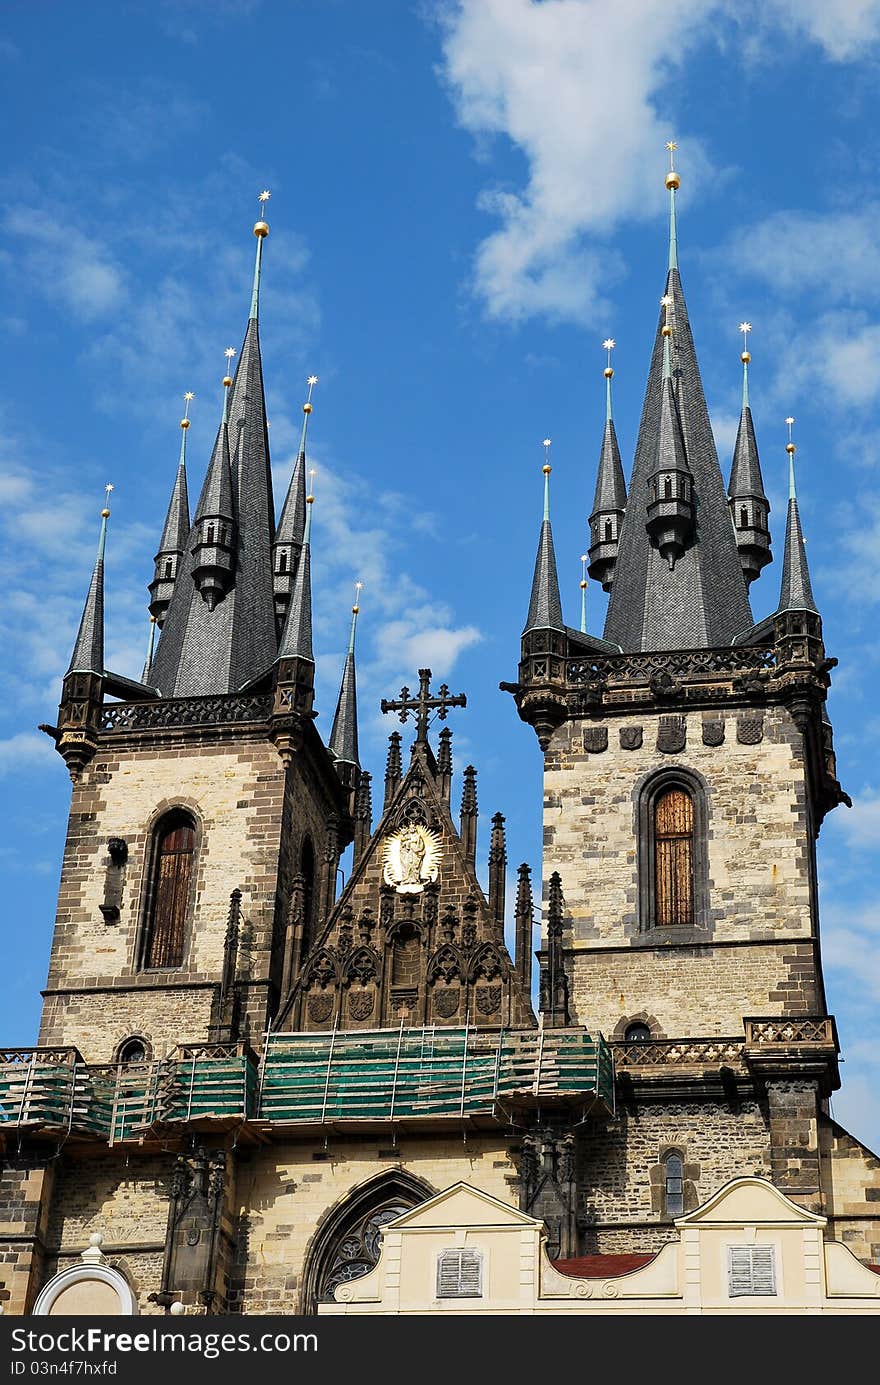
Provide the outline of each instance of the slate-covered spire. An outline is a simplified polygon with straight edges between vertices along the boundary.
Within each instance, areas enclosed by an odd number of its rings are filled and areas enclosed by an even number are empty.
[[[549,499],[549,479],[552,469],[549,462],[550,439],[544,439],[545,461],[543,468],[544,482],[544,511],[537,552],[528,615],[523,635],[538,630],[564,630],[555,554],[550,520]]]
[[[276,657],[278,640],[275,618],[272,573],[272,543],[274,535],[274,513],[257,315],[250,316],[233,381],[228,391],[228,444],[231,466],[234,531],[234,578],[224,597],[210,610],[190,579],[197,564],[198,527],[194,525],[166,616],[153,668],[153,683],[164,696],[200,696],[235,692],[269,674]],[[261,217],[254,228],[258,241],[258,269],[268,227]],[[258,295],[251,305],[258,308]]]
[[[274,597],[276,618],[280,635],[289,603],[291,586],[298,564],[302,546],[306,515],[306,444],[308,423],[313,410],[312,392],[319,379],[315,374],[307,379],[308,391],[307,399],[302,407],[303,419],[299,449],[272,547]]]
[[[198,591],[211,613],[233,585],[235,570],[236,542],[228,421],[228,392],[232,384],[232,377],[227,374],[223,380],[224,397],[221,423],[194,517],[192,551],[192,577]],[[231,347],[225,352],[229,362],[236,352]]]
[[[660,312],[618,552],[604,635],[625,652],[723,647],[753,624],[746,585],[728,509],[728,499],[717,457],[678,268],[678,248],[674,214],[679,175],[673,168],[667,176],[672,206],[670,221],[670,261],[664,293],[672,302]],[[694,510],[691,530],[671,569],[648,531],[646,516],[650,499],[650,476],[656,469],[663,412],[666,416],[666,442],[681,443],[692,479]],[[666,377],[663,326],[672,327],[669,343],[669,381]],[[678,439],[674,432],[670,393],[677,409]]]
[[[186,448],[189,425],[188,409],[194,395],[190,390],[184,394],[185,406],[184,417],[180,420],[181,438],[179,462],[159,547],[154,560],[154,577],[148,588],[151,598],[149,609],[161,629],[169,606],[191,528],[186,473]]]
[[[768,517],[770,508],[764,489],[749,399],[748,373],[751,356],[748,346],[748,336],[752,324],[744,322],[739,325],[744,338],[741,356],[743,371],[742,406],[728,489],[730,511],[745,580],[749,585],[771,560]]]
[[[149,629],[147,650],[141,678],[142,684],[149,686],[155,650],[155,634],[157,623],[155,615],[151,614],[149,618]]]
[[[818,614],[812,590],[807,562],[805,543],[801,526],[796,493],[794,462],[796,447],[790,436],[794,418],[786,419],[789,430],[789,439],[786,445],[789,461],[789,496],[781,588],[778,615],[788,611],[800,611]]]
[[[314,664],[312,633],[311,575],[310,566],[310,539],[312,510],[314,497],[310,492],[306,497],[306,516],[300,560],[298,565],[277,659],[296,659]]]
[[[65,678],[74,673],[88,673],[103,677],[104,669],[104,560],[106,540],[107,522],[110,515],[109,498],[113,486],[109,484],[106,488],[108,502],[101,512],[101,525],[95,562],[70,662]]]
[[[668,318],[673,299],[666,294],[662,301],[667,316],[661,330],[664,338],[664,355],[660,413],[653,466],[648,477],[647,530],[656,548],[672,572],[678,558],[682,555],[693,530],[694,514],[693,481],[687,459],[677,404],[672,383],[671,360],[671,343],[672,327]]]
[[[608,356],[604,372],[606,387],[606,416],[592,512],[589,521],[591,540],[589,551],[590,576],[601,584],[606,591],[611,591],[621,526],[626,508],[627,494],[616,431],[613,419],[611,385],[614,372],[611,362],[611,352],[616,343],[610,336],[603,344]]]
[[[359,768],[355,652],[356,625],[359,612],[359,597],[363,583],[357,582],[355,588],[355,600],[353,604],[349,643],[329,745],[330,750],[335,758],[337,771],[342,779],[346,775],[354,779]]]

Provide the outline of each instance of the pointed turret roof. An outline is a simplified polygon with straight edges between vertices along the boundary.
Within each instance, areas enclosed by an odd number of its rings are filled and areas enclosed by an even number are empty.
[[[296,658],[314,662],[312,632],[311,576],[310,571],[310,534],[313,497],[307,495],[307,512],[301,553],[277,658]]]
[[[349,644],[330,738],[329,747],[338,762],[359,766],[358,745],[356,675],[355,658],[355,635],[359,606],[356,599],[352,612]]]
[[[780,599],[778,609],[779,613],[790,610],[818,613],[811,585],[796,493],[794,469],[794,444],[789,441],[789,496]]]
[[[70,663],[65,676],[74,673],[91,673],[102,676],[104,672],[104,559],[107,523],[110,513],[109,507],[101,511],[101,526],[95,562]]]
[[[233,491],[227,408],[227,394],[224,389],[224,402],[222,418],[194,516],[195,523],[205,517],[220,516],[233,519]]]
[[[186,468],[186,449],[187,429],[182,429],[180,457],[158,552],[181,552],[185,549],[191,526],[190,520]]]
[[[659,316],[629,491],[604,634],[625,651],[656,650],[725,646],[752,624],[746,584],[736,544],[704,394],[679,271],[673,200],[679,177],[674,172],[667,177],[672,203],[670,226],[670,266],[667,272],[664,297],[670,297],[669,320],[671,327],[671,386],[664,387],[664,311]],[[656,465],[662,416],[669,416],[669,393],[674,394],[684,452],[693,480],[695,523],[686,547],[671,569],[651,542],[646,526],[650,474]]]
[[[523,634],[540,629],[565,630],[564,626],[549,509],[549,477],[552,469],[547,461],[543,467],[544,479],[544,511],[537,552],[528,615]]]
[[[191,532],[180,568],[153,666],[153,680],[165,696],[198,696],[236,691],[270,669],[277,653],[272,572],[272,543],[274,535],[274,510],[259,335],[258,296],[262,243],[269,229],[263,221],[256,222],[257,256],[250,316],[228,400],[228,441],[231,481],[232,516],[236,520],[234,581],[224,598],[210,611],[192,582],[196,533]]]
[[[610,362],[605,371],[606,387],[606,417],[597,475],[593,506],[593,513],[611,511],[623,511],[626,506],[627,494],[620,452],[613,418],[611,388],[612,370]]]

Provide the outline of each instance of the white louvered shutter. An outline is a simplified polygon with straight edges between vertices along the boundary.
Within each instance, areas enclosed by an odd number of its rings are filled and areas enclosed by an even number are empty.
[[[775,1254],[773,1246],[732,1246],[728,1248],[729,1297],[750,1296],[771,1296],[776,1294],[775,1265]]]
[[[448,1250],[440,1253],[437,1269],[437,1298],[473,1298],[482,1296],[481,1274],[482,1258],[479,1252],[472,1250]]]

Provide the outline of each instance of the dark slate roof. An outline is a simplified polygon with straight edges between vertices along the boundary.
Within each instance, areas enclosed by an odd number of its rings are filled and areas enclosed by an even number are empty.
[[[217,436],[197,506],[194,518],[196,522],[207,516],[220,516],[232,520],[234,516],[232,475],[228,428],[224,414]]]
[[[523,633],[538,629],[564,630],[555,554],[550,520],[546,517],[542,523],[537,553],[527,620]]]
[[[626,488],[618,442],[613,419],[609,417],[606,421],[598,467],[597,480],[592,513],[612,511],[624,511],[626,504]]]
[[[346,657],[337,705],[330,738],[329,747],[337,761],[359,766],[357,715],[356,675],[354,651],[350,649]]]
[[[97,554],[76,640],[67,673],[86,672],[103,675],[104,669],[104,555],[106,532],[106,518],[102,518],[102,522]]]
[[[662,387],[660,416],[656,447],[655,471],[676,470],[690,473],[676,400],[671,379],[664,379]]]
[[[818,613],[812,591],[804,542],[796,497],[789,498],[779,609],[779,613],[788,610],[808,611]]]
[[[181,552],[185,549],[190,530],[190,518],[184,448],[182,444],[180,461],[177,471],[160,543],[158,553]]]
[[[731,497],[743,497],[752,496],[766,501],[754,427],[750,407],[745,405],[742,410],[733,457],[728,492]]]
[[[306,457],[304,451],[300,451],[296,461],[275,535],[275,543],[288,543],[299,547],[302,543],[305,524],[306,500]]]
[[[695,531],[672,572],[650,541],[646,527],[649,477],[656,463],[663,388],[663,312],[659,317],[634,463],[604,632],[605,638],[630,651],[725,646],[754,623],[717,457],[678,270],[673,268],[668,272],[666,292],[672,296],[672,373],[686,456],[694,479]]]
[[[309,528],[308,516],[301,553],[291,593],[290,601],[277,658],[299,658],[313,662],[312,617]]]
[[[250,319],[227,403],[233,512],[236,523],[235,584],[211,612],[192,583],[193,535],[189,538],[150,675],[164,696],[197,696],[235,692],[271,667],[277,652],[271,555],[274,526],[271,478],[257,319]]]

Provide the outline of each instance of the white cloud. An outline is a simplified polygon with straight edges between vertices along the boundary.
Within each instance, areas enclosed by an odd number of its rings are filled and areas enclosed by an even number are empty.
[[[717,451],[723,468],[725,459],[732,459],[741,415],[729,412],[721,408],[714,408],[710,410],[711,424]]]
[[[79,318],[90,322],[118,309],[126,297],[126,287],[122,270],[113,260],[105,245],[97,238],[85,234],[76,226],[39,210],[13,207],[4,218],[3,228],[8,235],[21,239],[27,246],[25,261],[28,274],[50,300],[60,301]]]
[[[866,56],[865,48],[880,36],[880,0],[771,0],[744,6],[729,0],[559,0],[458,0],[444,11],[443,74],[462,126],[475,136],[481,160],[487,162],[493,138],[504,136],[524,155],[528,169],[522,187],[497,184],[484,188],[479,205],[501,223],[475,251],[474,286],[490,316],[516,321],[535,313],[583,321],[622,270],[606,239],[623,220],[656,215],[663,193],[657,170],[665,141],[675,132],[690,185],[707,184],[708,159],[695,132],[682,131],[674,80],[695,47],[708,42],[726,47],[725,65],[749,52],[778,61],[781,56],[780,34],[813,40],[831,61],[846,61]],[[831,240],[832,230],[804,219],[790,231],[799,258],[806,257],[811,239]],[[854,250],[843,269],[854,277],[867,272],[857,263],[856,236],[866,245],[867,219],[859,213],[848,227]],[[773,257],[775,227],[769,222],[764,233]]]
[[[22,769],[32,769],[48,765],[52,760],[54,753],[53,741],[45,734],[36,732],[22,732],[0,740],[0,776]]]
[[[823,212],[795,210],[780,211],[732,237],[719,254],[719,260],[768,283],[786,296],[799,293],[814,295],[820,288],[823,301],[860,301],[867,295],[875,299],[880,293],[880,252],[876,232],[880,206],[872,202],[854,211]]]
[[[854,797],[852,808],[841,814],[835,819],[837,829],[844,837],[851,848],[859,849],[876,850],[880,845],[880,792],[869,789]],[[875,924],[880,918],[880,911],[870,916]]]

